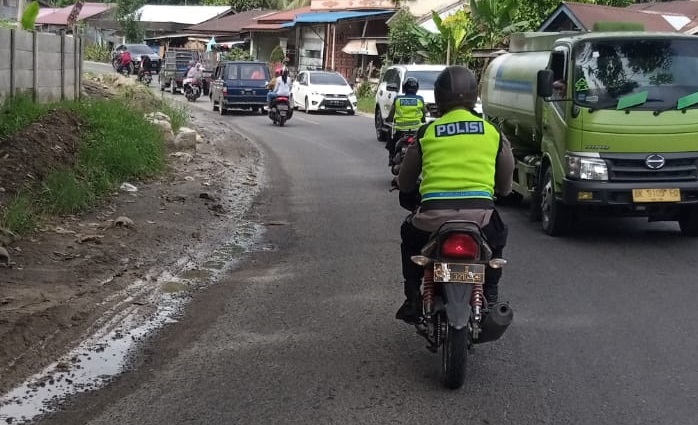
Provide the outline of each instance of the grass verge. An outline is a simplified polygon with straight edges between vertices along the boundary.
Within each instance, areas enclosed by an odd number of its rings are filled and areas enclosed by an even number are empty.
[[[372,114],[374,112],[375,108],[375,98],[373,97],[360,97],[358,100],[358,107],[359,111],[366,113]]]
[[[125,99],[72,102],[51,104],[53,108],[72,109],[85,121],[76,163],[73,167],[53,170],[37,185],[29,191],[16,195],[0,213],[0,226],[22,235],[33,230],[41,217],[47,215],[80,213],[91,207],[105,195],[110,193],[123,182],[140,180],[152,177],[164,170],[166,155],[163,136],[159,130],[144,118],[143,109],[134,107]],[[3,107],[0,137],[11,134],[39,118],[49,106],[32,104],[21,98],[17,98]],[[182,120],[184,115],[180,114],[177,119]]]

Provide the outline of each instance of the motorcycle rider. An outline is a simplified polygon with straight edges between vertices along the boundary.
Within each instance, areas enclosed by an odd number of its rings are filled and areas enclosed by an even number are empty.
[[[132,60],[130,52],[127,50],[123,50],[125,51],[122,51],[119,57],[119,63],[117,68],[117,72],[120,73],[123,71],[124,67],[128,69],[127,73],[130,74],[130,65]]]
[[[404,95],[400,95],[395,98],[386,121],[393,124],[393,135],[386,144],[389,156],[389,166],[393,165],[394,152],[397,142],[405,133],[417,130],[426,120],[426,106],[423,98],[417,95],[419,88],[419,81],[413,77],[408,77],[403,84],[403,89]]]
[[[195,81],[200,81],[203,75],[202,67],[200,63],[196,63],[196,65],[188,69],[186,76],[183,81],[183,87],[186,89],[187,84],[189,84]]]
[[[405,300],[395,318],[413,324],[418,320],[422,312],[420,287],[424,269],[412,262],[411,257],[419,254],[432,232],[447,220],[470,220],[479,223],[493,251],[494,257],[501,257],[507,238],[508,230],[494,206],[493,194],[507,195],[511,192],[514,166],[514,159],[509,141],[492,125],[480,117],[474,110],[478,94],[478,83],[474,74],[466,67],[452,65],[440,73],[434,84],[435,101],[443,117],[420,127],[415,142],[408,148],[398,176],[401,206],[413,211],[401,225],[401,247]],[[484,293],[489,306],[498,303],[498,285],[502,270],[486,267]],[[422,174],[421,184],[417,181]]]
[[[267,89],[269,90],[267,94],[267,103],[270,104],[271,102],[273,92],[276,86],[277,79],[281,76],[282,72],[282,69],[278,66],[275,70],[275,76],[267,85]]]
[[[148,73],[152,73],[152,63],[148,55],[141,55],[141,60],[137,78],[139,82],[142,81],[144,75],[147,70]]]
[[[285,96],[290,98],[291,92],[291,81],[289,77],[289,72],[286,67],[282,72],[281,76],[276,78],[275,86],[273,90],[268,97],[269,101],[268,108],[271,109],[275,98],[279,96]]]

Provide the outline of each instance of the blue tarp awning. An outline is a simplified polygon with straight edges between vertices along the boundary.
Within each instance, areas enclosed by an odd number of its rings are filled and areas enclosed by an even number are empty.
[[[393,14],[394,10],[381,10],[377,11],[353,11],[331,12],[324,12],[306,13],[300,14],[295,17],[294,21],[283,24],[282,27],[287,28],[295,26],[296,24],[305,23],[309,24],[332,23],[336,23],[337,21],[345,19],[360,18],[386,14]]]

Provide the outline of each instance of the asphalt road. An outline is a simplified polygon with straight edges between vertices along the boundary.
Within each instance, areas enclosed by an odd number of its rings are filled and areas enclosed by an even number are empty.
[[[522,208],[503,208],[503,216],[510,226],[510,243],[505,253],[510,262],[501,283],[502,299],[512,302],[516,319],[503,340],[478,347],[470,359],[467,386],[455,392],[441,388],[438,378],[440,356],[429,353],[411,328],[396,321],[394,315],[402,300],[399,255],[399,227],[404,214],[391,192],[383,145],[375,140],[370,117],[328,116],[297,113],[284,129],[273,126],[265,116],[235,115],[226,117],[265,148],[271,184],[253,213],[260,221],[287,222],[268,229],[267,238],[278,250],[253,254],[243,266],[220,283],[197,295],[186,316],[152,343],[131,371],[104,390],[76,398],[62,413],[46,419],[45,424],[415,424],[638,424],[695,425],[698,396],[698,337],[695,331],[696,270],[698,241],[680,236],[677,224],[626,220],[582,222],[573,237],[556,239],[543,235],[536,224],[529,223]],[[200,99],[196,106],[209,108],[208,99]]]

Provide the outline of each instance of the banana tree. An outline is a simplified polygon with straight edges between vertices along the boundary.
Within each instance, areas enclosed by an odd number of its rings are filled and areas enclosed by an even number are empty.
[[[478,41],[482,36],[474,27],[464,11],[458,12],[457,17],[450,17],[445,20],[440,17],[438,13],[432,11],[432,18],[438,32],[433,33],[421,27],[415,27],[422,48],[421,54],[431,62],[438,63],[444,63],[448,65],[455,62],[464,62],[468,60],[470,54],[470,50],[477,45]]]
[[[528,22],[516,22],[515,19],[519,4],[518,0],[470,0],[471,15],[483,36],[481,47],[490,48],[500,47],[511,33],[524,29],[528,26]]]

